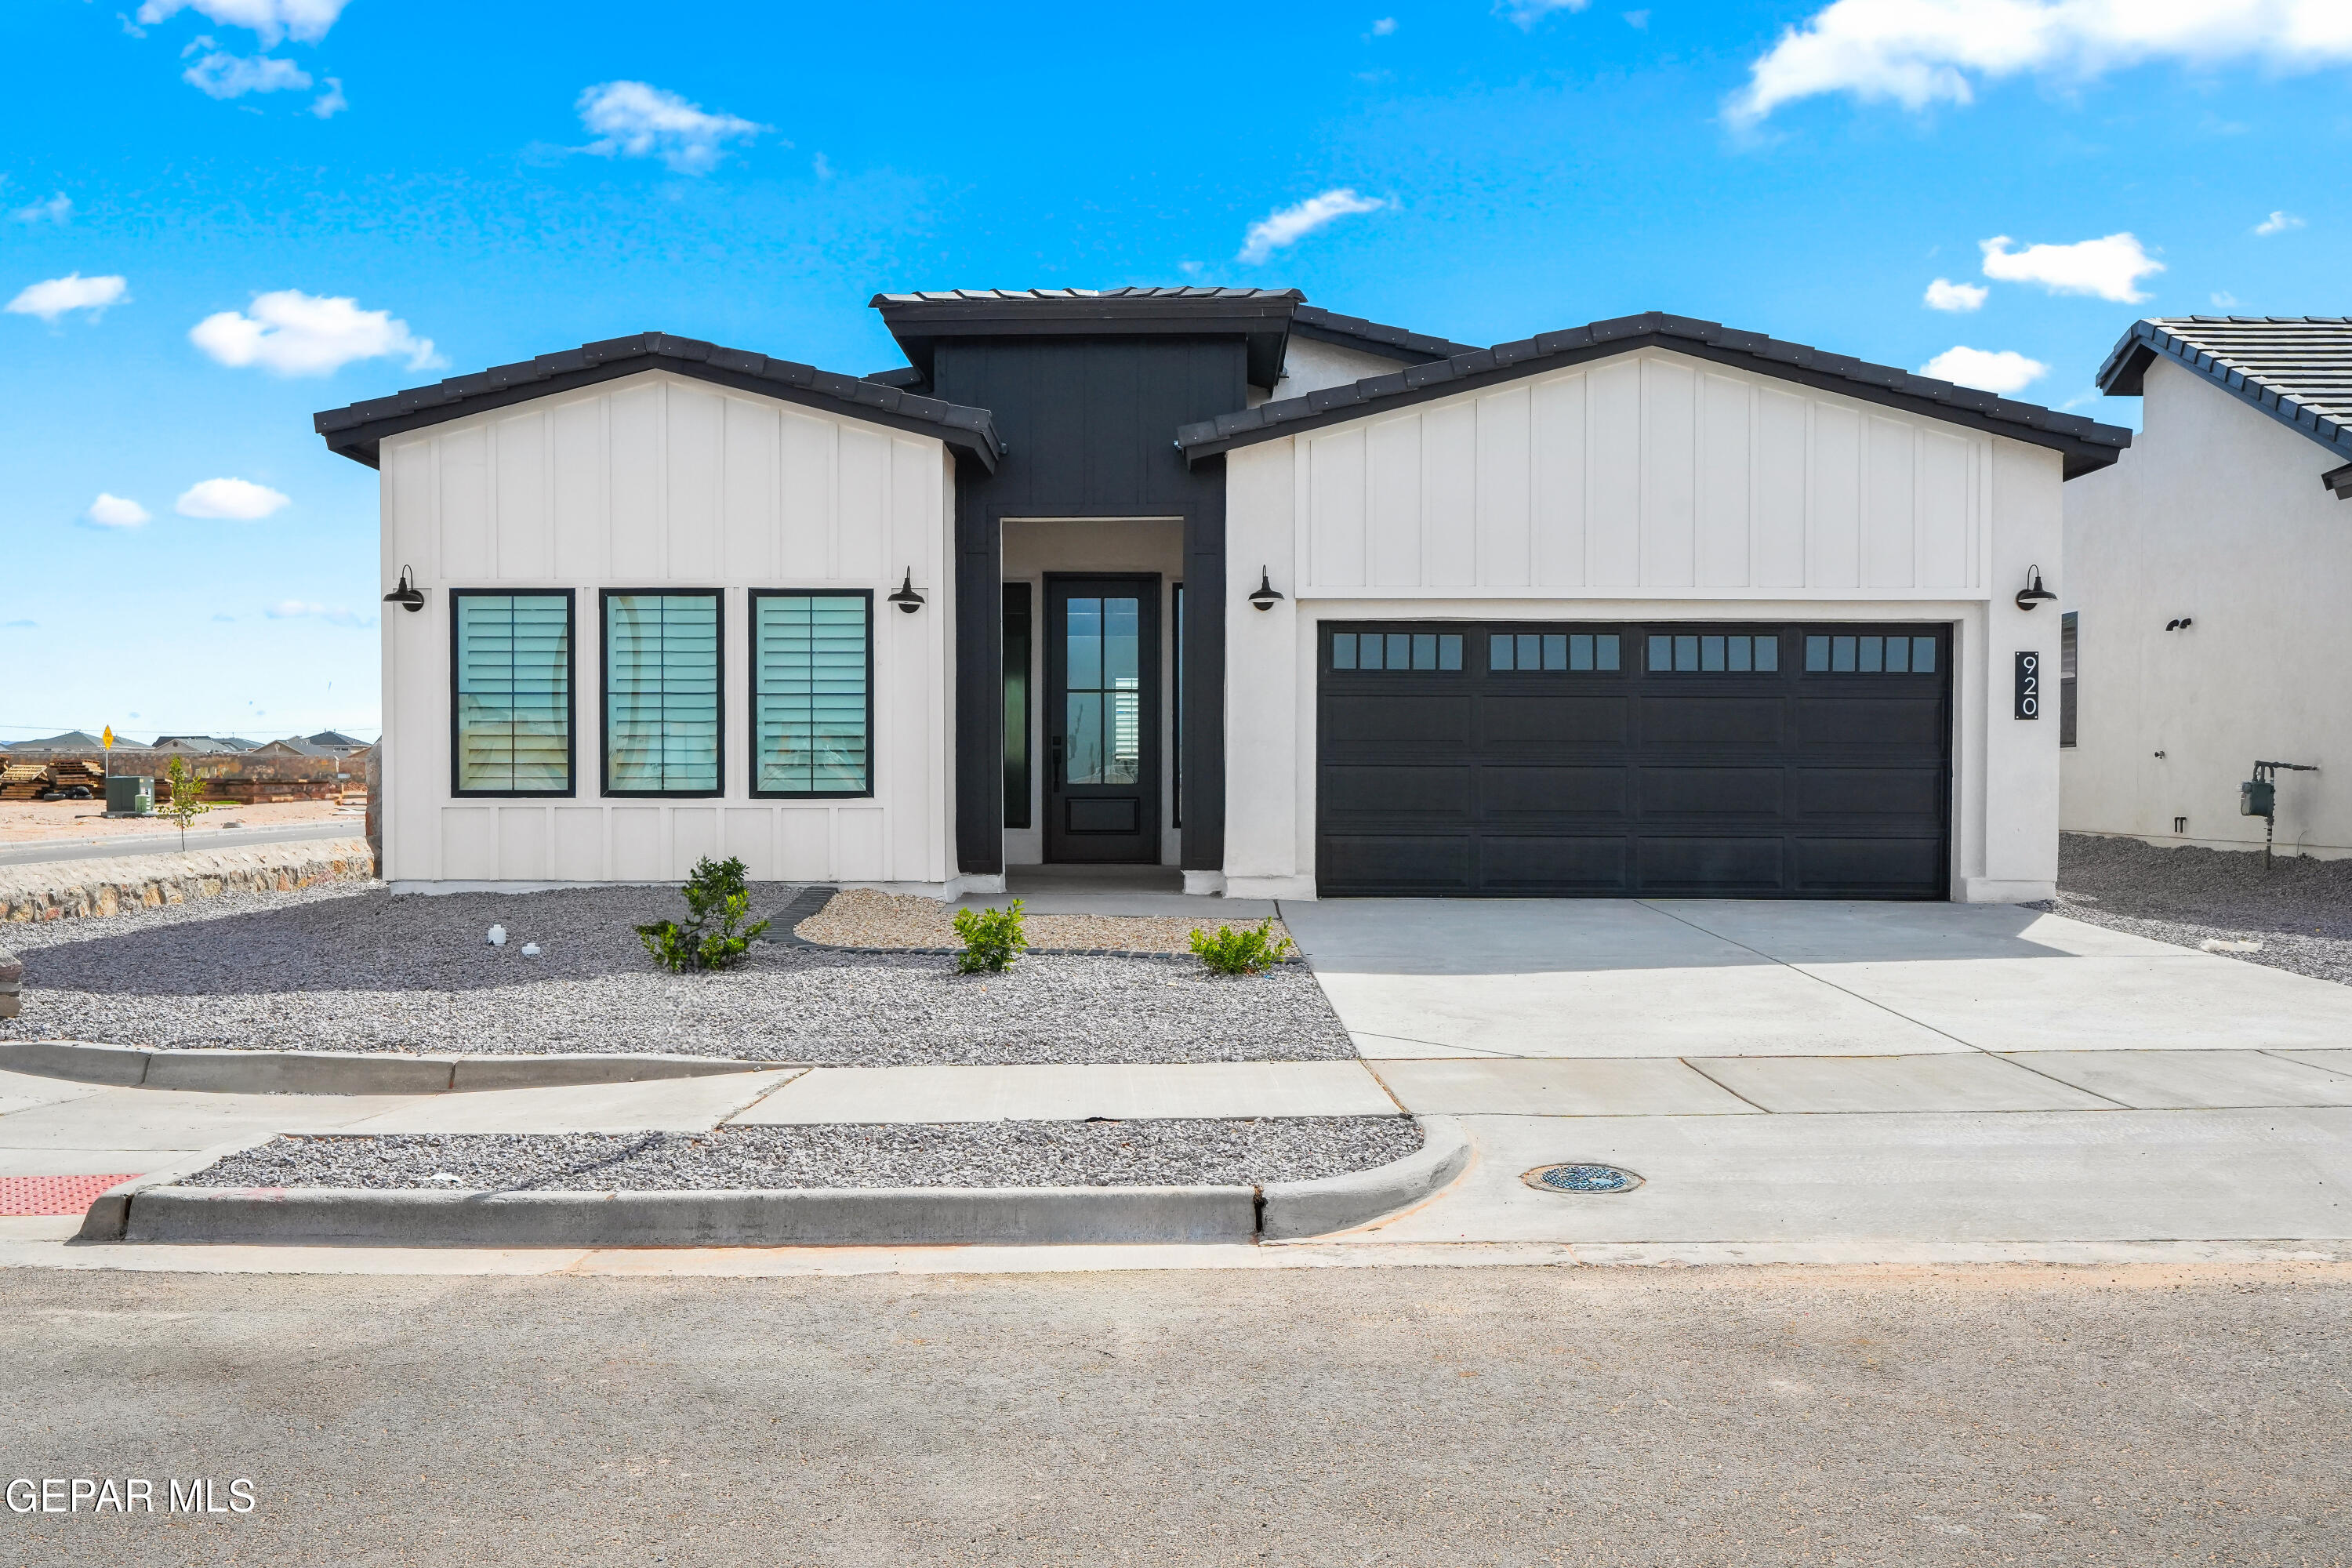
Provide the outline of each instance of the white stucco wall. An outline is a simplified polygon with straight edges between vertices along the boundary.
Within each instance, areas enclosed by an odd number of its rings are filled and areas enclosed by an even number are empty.
[[[2319,764],[2320,774],[2282,774],[2277,793],[2279,848],[2332,858],[2352,855],[2352,703],[2346,697],[2352,654],[2352,503],[2337,500],[2318,480],[2341,459],[2188,370],[2158,358],[2145,376],[2144,428],[2117,466],[2066,487],[2065,526],[2070,571],[2062,602],[2079,613],[2078,745],[2062,753],[2063,827],[2243,850],[2261,847],[2263,821],[2238,815],[2237,790],[2256,759]],[[2168,634],[2165,624],[2186,616],[2194,625]]]
[[[2020,612],[2012,598],[2034,563],[2061,593],[2061,458],[2042,448],[1654,350],[1235,449],[1228,458],[1227,890],[1237,896],[1314,897],[1317,625],[1325,618],[1940,620],[1955,626],[1953,887],[1969,901],[2031,900],[2054,893],[2058,790],[2055,708],[2038,722],[2011,718],[2011,655],[2034,649],[2054,671],[2059,626],[2055,611]],[[1245,602],[1262,560],[1286,597],[1265,613]]]
[[[1247,393],[1246,406],[1255,407],[1264,403],[1295,397],[1327,387],[1347,384],[1406,368],[1402,362],[1294,334],[1287,343],[1283,375],[1270,395],[1251,387]]]
[[[659,372],[387,437],[382,445],[383,572],[388,584],[407,565],[428,594],[423,611],[383,616],[384,875],[398,885],[679,880],[698,857],[740,855],[755,879],[941,886],[951,877],[952,596],[942,588],[952,512],[953,463],[941,442]],[[750,797],[748,588],[864,588],[874,591],[874,797],[797,802]],[[450,588],[574,589],[575,795],[567,799],[453,798],[450,786]],[[725,797],[717,799],[602,799],[600,588],[724,589]],[[929,603],[909,616],[881,602],[908,571]]]

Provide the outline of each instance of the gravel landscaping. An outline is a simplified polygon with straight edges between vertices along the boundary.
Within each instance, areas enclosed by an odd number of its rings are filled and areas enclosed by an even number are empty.
[[[1382,1165],[1419,1151],[1423,1134],[1412,1117],[1388,1116],[894,1124],[835,1124],[725,1129],[709,1133],[411,1135],[280,1137],[182,1179],[182,1185],[487,1191],[642,1191],[904,1187],[1245,1185],[1326,1177]]]
[[[2277,858],[2265,873],[2261,855],[2193,847],[2158,848],[2136,839],[2066,834],[2061,837],[2058,900],[2033,907],[2137,935],[2338,983],[2352,983],[2352,860]]]
[[[1219,977],[1191,958],[1029,956],[1005,975],[957,976],[950,958],[932,954],[844,952],[783,943],[781,924],[737,971],[673,975],[652,963],[632,926],[684,912],[680,897],[669,889],[593,888],[527,894],[393,895],[327,883],[288,894],[235,893],[105,919],[7,926],[5,940],[26,964],[23,1016],[0,1023],[0,1039],[73,1039],[139,1047],[547,1054],[639,1050],[835,1065],[1350,1059],[1354,1050],[1307,969],[1296,963],[1257,976]],[[781,913],[801,889],[785,884],[753,884],[755,914]],[[484,942],[493,922],[510,933],[503,948]]]
[[[822,910],[800,922],[794,932],[804,941],[827,946],[919,950],[961,947],[952,925],[953,912],[940,900],[867,889],[844,889],[827,901]],[[1219,925],[1253,928],[1258,921],[1164,916],[1038,914],[1024,912],[1024,936],[1033,950],[1189,954],[1191,934],[1196,930],[1214,931]],[[1286,926],[1275,920],[1268,934],[1276,939],[1288,938]]]

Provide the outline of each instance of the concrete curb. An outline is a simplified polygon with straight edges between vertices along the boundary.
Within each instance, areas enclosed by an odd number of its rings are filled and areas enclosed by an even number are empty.
[[[100,1196],[82,1227],[85,1238],[149,1244],[268,1244],[577,1248],[1003,1243],[1250,1242],[1255,1235],[1255,1194],[1248,1187],[956,1189],[942,1188],[664,1192],[457,1192],[197,1188],[133,1183]],[[118,1202],[127,1213],[110,1237],[98,1207]]]
[[[132,1196],[147,1190],[169,1186],[182,1177],[195,1173],[221,1160],[265,1143],[276,1134],[261,1134],[215,1145],[123,1182],[98,1195],[85,1212],[82,1225],[74,1238],[77,1242],[117,1243],[124,1238]]]
[[[224,1093],[352,1095],[365,1094],[417,1095],[520,1088],[632,1082],[772,1070],[801,1064],[671,1055],[589,1054],[557,1056],[402,1056],[363,1052],[148,1049],[70,1041],[0,1042],[0,1069],[119,1086]]]
[[[1472,1148],[1460,1121],[1445,1115],[1417,1118],[1424,1132],[1424,1147],[1410,1156],[1372,1169],[1318,1180],[1268,1184],[1262,1189],[1261,1237],[1270,1241],[1320,1236],[1348,1229],[1413,1204],[1444,1188],[1468,1165]]]

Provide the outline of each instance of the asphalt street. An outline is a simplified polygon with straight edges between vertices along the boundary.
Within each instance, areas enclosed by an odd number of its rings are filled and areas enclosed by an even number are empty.
[[[181,852],[181,836],[168,829],[152,829],[135,834],[121,834],[79,840],[50,839],[0,846],[0,866],[29,865]],[[269,845],[363,837],[363,821],[357,816],[335,820],[247,828],[194,828],[187,836],[186,847],[191,852],[253,847]]]
[[[0,1473],[10,1478],[191,1479],[251,1479],[249,1513],[0,1513],[0,1558],[14,1563],[2343,1563],[2351,1553],[2352,1266],[2274,1264],[1951,1268],[1425,1268],[811,1279],[316,1277],[12,1270],[0,1274]]]

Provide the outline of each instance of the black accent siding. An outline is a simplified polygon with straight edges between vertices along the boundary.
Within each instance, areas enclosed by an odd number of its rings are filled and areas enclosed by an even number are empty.
[[[1551,897],[1707,896],[1765,898],[1942,899],[1948,896],[1951,706],[1949,629],[1934,626],[1339,624],[1322,628],[1319,649],[1318,887],[1324,895]],[[1464,635],[1461,668],[1334,668],[1333,637],[1378,630]],[[1617,634],[1620,668],[1493,669],[1487,645],[1495,633]],[[1647,656],[1651,632],[1726,638],[1774,637],[1777,669],[1650,669]],[[1934,651],[1930,673],[1806,668],[1807,635],[1924,640]]]
[[[989,409],[1006,452],[993,475],[959,458],[956,502],[957,835],[959,869],[972,875],[1003,870],[1002,521],[1007,518],[1180,518],[1183,523],[1187,616],[1181,860],[1185,867],[1213,868],[1223,864],[1223,749],[1224,476],[1223,462],[1187,463],[1172,444],[1177,426],[1242,408],[1247,400],[1247,349],[1243,338],[989,338],[938,342],[932,352],[932,385],[937,396]]]

